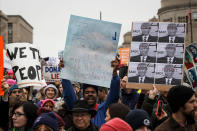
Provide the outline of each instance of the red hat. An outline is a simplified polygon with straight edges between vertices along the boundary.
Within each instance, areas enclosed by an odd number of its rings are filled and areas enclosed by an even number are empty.
[[[112,119],[106,123],[102,125],[102,128],[101,126],[100,131],[133,131],[133,130],[128,123],[127,123],[121,119],[119,118],[115,118],[113,119]]]

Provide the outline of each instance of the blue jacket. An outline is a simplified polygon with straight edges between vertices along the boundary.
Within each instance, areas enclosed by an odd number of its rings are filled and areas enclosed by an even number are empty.
[[[132,111],[134,109],[138,99],[139,95],[135,89],[132,90],[130,94],[127,94],[124,90],[123,88],[121,91],[122,100],[121,100],[123,104],[127,105]]]
[[[120,88],[120,79],[117,75],[113,77],[111,81],[110,90],[108,95],[106,101],[99,105],[97,109],[97,113],[96,115],[91,121],[93,124],[99,126],[100,128],[102,124],[105,123],[106,111],[109,105],[113,103],[117,103],[119,98]],[[74,90],[70,81],[68,80],[63,79],[62,81],[63,91],[64,100],[66,101],[67,106],[69,110],[72,109],[73,106],[76,100],[76,98]]]

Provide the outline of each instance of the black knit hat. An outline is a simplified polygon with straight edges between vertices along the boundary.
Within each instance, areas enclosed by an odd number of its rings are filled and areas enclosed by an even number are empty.
[[[97,114],[96,113],[98,112],[89,106],[87,101],[83,100],[79,100],[77,101],[76,101],[72,109],[73,110],[68,111],[71,113],[76,112],[87,112],[92,115],[90,116],[93,117]]]
[[[141,109],[134,109],[136,110],[131,110],[127,115],[125,118],[125,120],[133,129],[133,131],[134,131],[142,126],[144,126],[149,127],[152,131],[152,125],[151,120],[147,112]]]
[[[170,89],[167,96],[167,100],[170,106],[173,113],[175,113],[181,108],[179,107],[183,107],[185,104],[194,94],[195,93],[192,88],[191,88],[181,85],[177,86],[175,86]]]
[[[97,94],[98,94],[98,86],[94,85],[87,84],[83,84],[83,92],[85,92],[85,90],[87,87],[91,87],[95,89]]]

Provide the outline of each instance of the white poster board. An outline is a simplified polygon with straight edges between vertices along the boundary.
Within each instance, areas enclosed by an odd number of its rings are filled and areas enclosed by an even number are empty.
[[[56,80],[60,80],[60,67],[58,66],[43,66],[43,76],[46,82],[55,82]]]
[[[65,68],[62,69],[61,74],[61,78],[88,84],[97,85],[109,88],[112,76],[112,72],[111,63],[110,63],[115,57],[119,39],[120,34],[121,24],[114,23],[92,19],[76,16],[71,15],[68,30],[66,43],[64,53],[64,64]]]
[[[39,50],[29,43],[10,43],[12,44],[7,44],[6,47],[8,56],[10,59],[12,67],[13,72],[14,71],[16,78],[18,86],[22,88],[22,87],[33,86],[37,86],[37,87],[41,86],[41,66],[39,61],[40,55]]]

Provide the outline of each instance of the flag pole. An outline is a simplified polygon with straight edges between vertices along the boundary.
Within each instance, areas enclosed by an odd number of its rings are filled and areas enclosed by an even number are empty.
[[[102,12],[100,10],[100,20],[102,20]]]
[[[190,20],[189,18],[190,23],[190,27],[191,35],[191,43],[193,43],[193,36],[192,23],[192,17],[191,4],[191,0],[189,0],[189,16]]]

